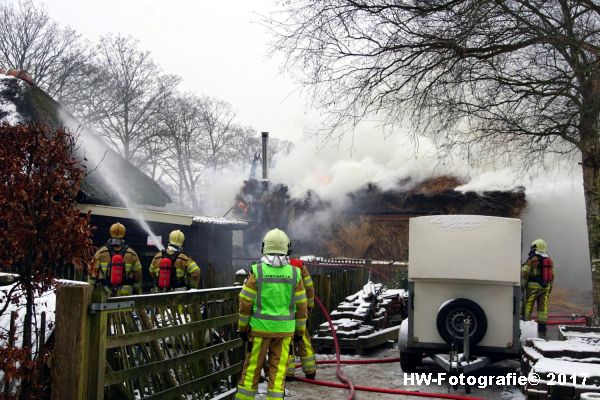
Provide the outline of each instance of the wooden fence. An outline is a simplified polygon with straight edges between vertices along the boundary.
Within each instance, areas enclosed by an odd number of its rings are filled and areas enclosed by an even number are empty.
[[[55,354],[52,371],[52,399],[166,399],[170,398],[202,399],[225,393],[233,394],[242,365],[242,343],[236,332],[239,287],[230,287],[112,298],[107,298],[104,290],[86,285],[65,286],[57,287],[55,342]],[[345,260],[333,259],[307,264],[313,278],[316,294],[330,311],[349,295],[360,290],[369,279],[385,283],[389,287],[402,287],[406,269],[406,263],[378,263],[367,260]],[[315,330],[325,320],[320,311],[311,313],[309,325]]]
[[[408,264],[401,262],[381,262],[364,259],[321,259],[317,261],[305,262],[313,279],[316,295],[322,302],[329,312],[334,309],[348,296],[357,292],[370,280],[384,284],[389,288],[407,288],[407,278]],[[326,321],[320,310],[317,309],[310,314],[308,326],[311,331],[318,329],[319,325]]]
[[[235,332],[239,287],[234,287],[121,297],[108,299],[102,289],[89,286],[61,286],[57,290],[55,362],[53,368],[53,399],[196,399],[210,398],[224,392],[233,394],[242,365],[242,342]]]

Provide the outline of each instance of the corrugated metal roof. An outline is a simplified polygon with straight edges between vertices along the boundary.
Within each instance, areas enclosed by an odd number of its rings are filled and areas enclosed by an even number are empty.
[[[201,216],[195,216],[187,214],[181,214],[150,210],[142,210],[138,209],[131,211],[126,208],[87,204],[78,204],[78,208],[84,213],[91,211],[92,215],[107,216],[126,219],[136,219],[136,214],[145,221],[164,223],[187,226],[194,224],[205,224],[244,228],[249,225],[249,221],[236,219],[230,219],[221,217]]]
[[[198,216],[193,217],[193,222],[199,224],[204,224],[227,225],[233,225],[237,226],[244,227],[249,225],[249,221],[245,220],[235,219],[230,219],[222,217]]]

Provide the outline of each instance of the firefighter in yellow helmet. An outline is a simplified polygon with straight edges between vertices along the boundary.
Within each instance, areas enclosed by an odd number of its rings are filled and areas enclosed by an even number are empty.
[[[314,350],[311,342],[309,329],[305,329],[305,332],[301,340],[294,343],[293,350],[290,355],[286,377],[287,381],[295,380],[295,368],[296,364],[295,360],[296,356],[300,358],[301,368],[307,379],[315,379],[316,375],[316,360]],[[291,265],[297,268],[301,271],[301,275],[307,298],[307,311],[309,316],[314,307],[315,301],[315,292],[313,282],[307,267],[300,258],[290,258]],[[288,254],[291,256],[291,248]]]
[[[527,261],[522,265],[521,285],[526,294],[524,312],[524,320],[530,320],[534,306],[537,302],[537,313],[538,329],[540,333],[546,333],[548,312],[548,301],[554,278],[554,265],[552,260],[548,255],[546,242],[540,238],[532,242]]]
[[[149,271],[151,276],[155,281],[155,285],[158,291],[166,291],[185,290],[191,288],[198,288],[200,279],[200,269],[196,262],[189,257],[183,250],[183,244],[185,240],[185,236],[181,230],[174,230],[169,235],[169,243],[166,249],[158,252],[153,259]]]
[[[137,253],[130,247],[126,243],[124,239],[126,231],[125,226],[118,222],[111,226],[109,230],[110,238],[107,243],[96,252],[93,259],[93,264],[88,274],[88,283],[95,285],[98,284],[103,286],[110,296],[121,296],[135,294],[141,294],[142,290],[142,267]]]
[[[252,265],[251,272],[239,295],[239,314],[238,329],[243,340],[248,343],[246,356],[242,373],[239,381],[235,398],[242,400],[251,400],[255,398],[261,371],[268,356],[269,364],[267,400],[283,399],[284,395],[285,378],[292,341],[301,341],[305,330],[307,315],[307,301],[300,270],[290,264],[288,253],[290,242],[284,231],[277,229],[273,229],[266,233],[263,240],[262,249],[263,256],[260,261]]]

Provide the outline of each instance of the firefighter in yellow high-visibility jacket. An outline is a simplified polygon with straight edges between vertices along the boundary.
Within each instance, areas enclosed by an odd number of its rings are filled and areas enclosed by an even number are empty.
[[[183,244],[185,240],[185,236],[183,232],[179,230],[174,230],[169,235],[169,243],[166,249],[158,252],[153,259],[149,268],[150,276],[155,280],[155,291],[182,291],[191,288],[195,289],[199,287],[201,270],[195,261],[188,256],[183,250]],[[167,264],[163,264],[166,260]]]
[[[125,239],[126,227],[122,224],[118,222],[111,225],[109,229],[110,238],[106,244],[98,249],[93,258],[93,266],[88,272],[88,283],[95,285],[101,285],[110,297],[123,296],[142,293],[142,267],[137,253],[130,247],[126,244]]]
[[[537,302],[537,316],[538,330],[541,334],[545,334],[547,329],[548,309],[548,300],[552,288],[554,277],[554,264],[552,260],[548,255],[546,242],[541,239],[537,239],[532,243],[530,252],[527,261],[523,264],[521,274],[521,281],[522,289],[526,292],[523,320],[530,320],[534,306]]]
[[[295,360],[296,356],[300,358],[301,368],[307,379],[315,379],[316,375],[316,360],[314,351],[310,337],[310,332],[306,329],[301,341],[295,342],[293,347],[293,351],[290,355],[286,379],[290,381],[295,378]],[[315,301],[315,292],[312,279],[306,266],[301,259],[291,257],[290,261],[292,265],[300,270],[304,287],[306,292],[308,316],[314,307]]]
[[[307,315],[307,301],[300,271],[290,264],[288,253],[290,242],[285,232],[274,228],[266,234],[263,240],[262,249],[263,256],[260,261],[252,265],[251,272],[239,295],[239,316],[238,327],[241,339],[248,343],[245,361],[235,398],[241,400],[253,400],[256,394],[261,371],[268,356],[269,364],[267,400],[275,400],[284,398],[285,377],[292,341],[301,341],[305,331]]]

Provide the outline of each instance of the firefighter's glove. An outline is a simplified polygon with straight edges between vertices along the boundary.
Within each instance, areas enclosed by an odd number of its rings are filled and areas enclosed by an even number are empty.
[[[248,342],[249,338],[249,332],[247,331],[239,331],[238,333],[240,337],[243,341],[244,342]]]
[[[297,343],[301,342],[303,337],[302,336],[301,334],[297,333],[295,333],[293,339],[294,342]]]

